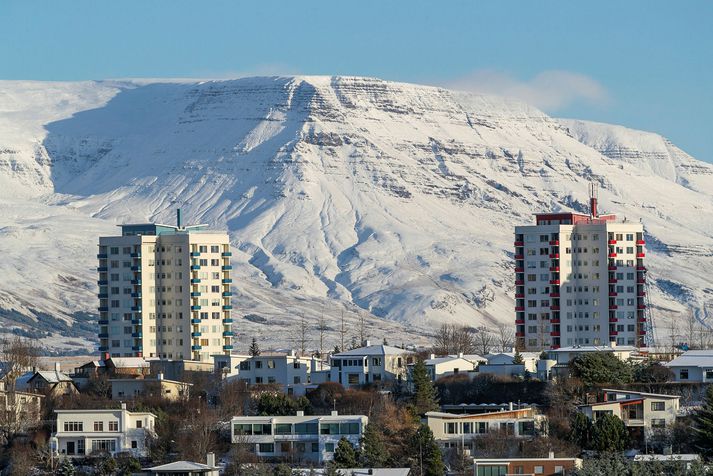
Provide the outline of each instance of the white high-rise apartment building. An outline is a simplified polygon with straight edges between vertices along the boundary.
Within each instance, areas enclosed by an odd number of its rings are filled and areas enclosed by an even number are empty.
[[[515,233],[516,335],[518,348],[525,350],[555,349],[561,346],[618,344],[643,346],[646,334],[646,306],[645,291],[646,275],[643,224],[617,220],[615,215],[598,215],[593,192],[590,214],[566,213],[536,214],[536,225],[515,227]]]
[[[99,243],[99,325],[100,351],[116,357],[139,356],[149,358],[176,359],[210,361],[215,354],[228,354],[232,350],[231,285],[230,245],[227,233],[207,231],[206,225],[182,226],[179,209],[177,226],[154,224],[121,224],[122,236],[101,237]]]

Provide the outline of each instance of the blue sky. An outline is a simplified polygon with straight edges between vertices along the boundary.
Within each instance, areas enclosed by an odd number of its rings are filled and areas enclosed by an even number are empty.
[[[232,1],[133,0],[111,1],[81,0],[1,0],[0,5],[0,79],[73,80],[131,77],[231,77],[255,74],[341,74],[373,76],[394,80],[441,85],[520,96],[556,116],[598,120],[661,133],[698,159],[713,161],[713,2],[706,0],[678,2],[647,0],[573,2],[569,1],[370,1]]]

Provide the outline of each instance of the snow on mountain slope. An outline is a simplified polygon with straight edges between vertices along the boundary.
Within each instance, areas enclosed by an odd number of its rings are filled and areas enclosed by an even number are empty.
[[[491,326],[512,323],[512,227],[531,222],[534,211],[583,209],[589,181],[600,183],[602,208],[645,223],[649,236],[653,302],[659,319],[678,315],[690,308],[705,312],[711,289],[713,226],[709,165],[696,161],[656,135],[610,126],[554,119],[527,105],[502,98],[478,96],[437,88],[352,77],[275,77],[197,82],[0,83],[0,152],[1,187],[0,198],[7,224],[0,227],[0,246],[7,252],[0,269],[10,277],[0,296],[0,304],[12,325],[27,326],[26,317],[51,315],[72,324],[80,311],[94,312],[95,248],[98,234],[114,232],[113,224],[143,220],[171,221],[178,205],[190,220],[230,229],[234,250],[237,314],[250,315],[236,324],[236,331],[287,346],[297,331],[296,316],[304,314],[312,326],[322,313],[328,319],[331,348],[343,311],[352,336],[362,315],[369,322],[371,337],[395,340],[426,334],[442,321]],[[68,276],[76,285],[62,285]]]

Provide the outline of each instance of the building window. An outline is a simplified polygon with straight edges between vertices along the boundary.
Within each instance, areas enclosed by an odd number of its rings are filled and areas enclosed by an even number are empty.
[[[651,410],[654,411],[664,411],[665,409],[665,402],[651,402]]]
[[[333,453],[335,449],[335,444],[333,443],[325,443],[325,451],[329,453]]]
[[[97,452],[105,452],[116,453],[116,440],[92,440],[92,453]]]
[[[652,419],[651,422],[651,427],[654,428],[665,428],[666,424],[666,423],[665,419]]]
[[[544,469],[543,466],[535,466],[534,469],[534,474],[542,474],[544,473]]]
[[[93,427],[94,425],[94,431],[97,432],[102,432],[103,430],[103,422],[101,421],[95,421]]]
[[[689,373],[688,369],[681,369],[679,372],[679,379],[682,380],[688,380],[689,374]]]
[[[275,367],[275,361],[273,360],[268,360],[267,363],[267,368],[270,369],[274,369]]]
[[[143,425],[141,424],[144,423],[140,420],[137,420],[136,423],[136,428],[142,428]]]
[[[116,421],[110,421],[108,424],[108,431],[113,431],[111,432],[118,431],[118,422]]]
[[[261,453],[274,453],[274,444],[272,443],[260,443],[258,446],[258,452]]]
[[[132,440],[131,443],[131,448],[135,449],[138,448],[138,442],[136,440]]]
[[[65,422],[64,425],[64,431],[67,432],[78,432],[83,431],[83,422]]]

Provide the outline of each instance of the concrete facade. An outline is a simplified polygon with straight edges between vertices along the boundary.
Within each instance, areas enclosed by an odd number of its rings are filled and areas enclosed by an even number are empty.
[[[408,375],[408,365],[415,362],[415,353],[404,349],[383,345],[370,345],[368,341],[366,346],[332,355],[330,361],[329,381],[337,382],[346,387],[368,384],[374,384],[382,386],[388,386],[398,382],[406,382]]]

